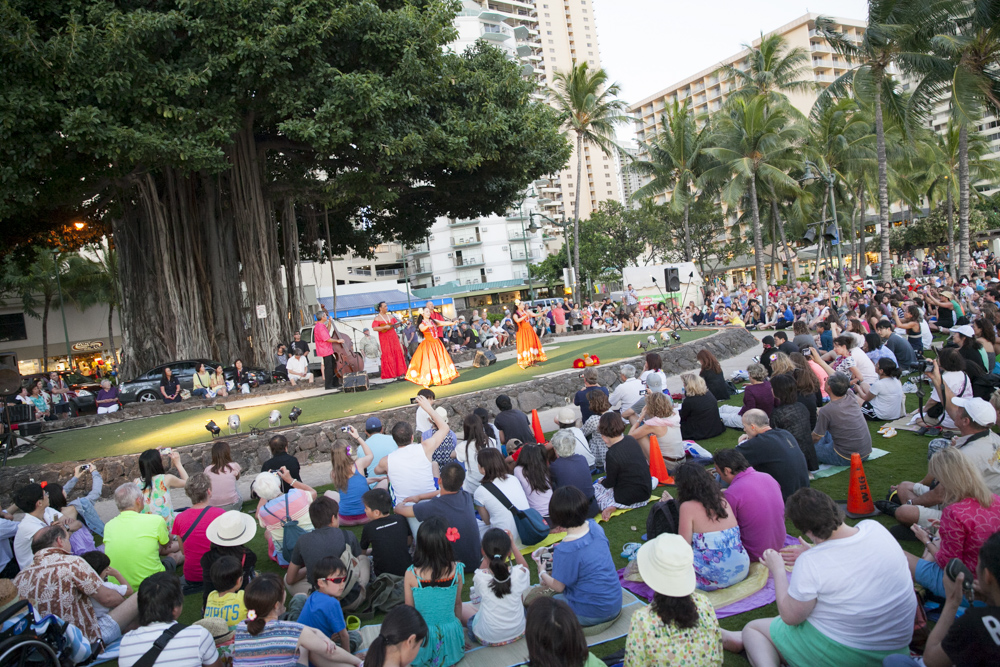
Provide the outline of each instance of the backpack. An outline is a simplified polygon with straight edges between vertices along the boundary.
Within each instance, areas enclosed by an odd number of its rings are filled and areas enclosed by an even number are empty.
[[[298,521],[290,519],[288,493],[285,493],[285,518],[279,520],[283,528],[282,549],[282,555],[286,563],[290,563],[295,545],[299,539],[308,532],[299,525]],[[265,505],[264,511],[276,518],[279,518],[267,509]]]
[[[663,533],[678,534],[679,510],[677,502],[672,498],[655,502],[651,507],[646,522],[646,540],[650,541]]]
[[[339,599],[343,610],[350,611],[358,609],[367,597],[365,588],[359,584],[361,575],[361,564],[359,558],[368,558],[364,555],[358,557],[353,555],[350,544],[346,544],[343,553],[339,556],[347,570],[347,579],[345,583],[344,592]]]
[[[356,615],[363,620],[369,620],[379,614],[383,614],[395,607],[404,603],[404,590],[403,577],[387,573],[382,573],[369,584],[366,594],[367,602],[363,609],[359,610]]]

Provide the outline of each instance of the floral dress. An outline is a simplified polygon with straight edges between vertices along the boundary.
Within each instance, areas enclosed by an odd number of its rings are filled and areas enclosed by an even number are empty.
[[[142,493],[144,505],[143,513],[160,515],[166,521],[168,533],[173,529],[174,516],[170,491],[165,482],[165,475],[160,474],[153,476],[152,487],[148,489],[144,488],[144,484],[141,478],[137,478],[136,482]]]
[[[705,533],[692,533],[692,546],[694,553],[694,567],[696,575],[696,585],[699,590],[709,591],[726,588],[740,582],[748,576],[750,559],[741,541],[740,530],[738,526],[722,530]]]
[[[607,445],[597,429],[602,415],[592,414],[583,425],[581,429],[584,435],[588,437],[590,450],[595,459],[595,467],[605,470],[606,464]]]
[[[455,610],[458,582],[464,579],[464,564],[457,561],[455,573],[448,586],[432,585],[424,585],[411,564],[409,569],[417,579],[417,586],[412,589],[414,605],[426,622],[429,630],[427,638],[416,658],[411,664],[415,667],[449,667],[459,662],[464,657],[465,637],[462,624],[455,614]]]
[[[668,665],[676,667],[689,667],[720,666],[723,662],[722,636],[713,606],[706,595],[696,592],[692,596],[698,611],[698,622],[693,628],[680,629],[674,624],[665,625],[651,607],[643,607],[632,616],[630,630],[626,641],[624,667],[644,667],[652,665]]]

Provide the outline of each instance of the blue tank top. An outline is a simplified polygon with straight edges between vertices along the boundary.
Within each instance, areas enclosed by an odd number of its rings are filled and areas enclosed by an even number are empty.
[[[341,491],[341,499],[339,505],[339,515],[344,516],[359,516],[364,514],[365,510],[362,498],[363,494],[368,490],[368,483],[365,477],[356,471],[349,480],[346,491]]]

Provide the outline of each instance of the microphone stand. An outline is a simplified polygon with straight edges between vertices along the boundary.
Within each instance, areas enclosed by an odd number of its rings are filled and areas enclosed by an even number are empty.
[[[681,326],[684,326],[683,317],[677,318],[677,310],[675,307],[671,318],[674,324],[673,329],[668,329],[669,332],[674,339],[678,341],[680,340],[679,335],[675,333],[677,326],[676,322],[679,318]],[[651,276],[654,285],[658,290],[665,303],[666,303],[667,298],[661,287],[659,285],[655,277]],[[665,342],[667,344],[663,347],[669,346],[669,338],[667,338]]]
[[[675,313],[680,314],[680,321],[683,327],[688,331],[693,331],[689,325],[684,321],[683,315],[681,309],[675,307]],[[690,285],[694,272],[692,271],[689,275],[689,280],[685,287],[684,294],[682,301],[682,305],[686,304],[686,299]]]

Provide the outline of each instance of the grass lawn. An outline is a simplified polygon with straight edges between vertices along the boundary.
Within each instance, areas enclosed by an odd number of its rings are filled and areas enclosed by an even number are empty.
[[[9,465],[17,465],[88,460],[100,457],[138,453],[150,448],[164,446],[177,447],[211,441],[210,433],[203,427],[209,419],[214,420],[226,431],[225,423],[232,412],[239,414],[244,432],[259,422],[264,427],[269,412],[277,407],[285,416],[293,404],[302,409],[300,425],[408,405],[417,388],[412,383],[403,381],[379,386],[371,391],[293,399],[279,403],[240,408],[232,411],[222,411],[209,408],[185,411],[100,426],[62,431],[46,437],[43,444],[54,452],[37,449],[23,457],[9,460]],[[647,333],[584,340],[563,337],[547,347],[548,362],[522,371],[513,360],[499,361],[491,367],[462,369],[458,379],[450,385],[433,388],[438,397],[453,396],[521,382],[543,375],[571,368],[574,360],[586,353],[598,356],[604,363],[637,356],[637,341],[645,340]],[[683,343],[714,333],[709,331],[681,332]]]
[[[869,423],[874,446],[887,450],[891,454],[865,464],[866,475],[875,497],[882,497],[890,484],[905,480],[921,479],[926,471],[926,447],[929,439],[903,430],[893,439],[884,439],[876,433],[882,423]],[[612,553],[617,567],[622,567],[628,562],[618,556],[624,543],[639,541],[645,530],[646,509],[636,509],[602,524],[610,541]],[[828,478],[814,481],[812,486],[827,493],[837,500],[846,500],[849,477],[847,471]],[[740,629],[749,621],[757,618],[772,617],[777,614],[776,606],[772,604],[757,610],[722,620],[722,627],[734,630]],[[249,545],[259,556],[258,570],[281,573],[281,569],[271,561],[259,555],[266,552],[262,530]],[[740,432],[731,429],[717,438],[700,443],[711,451],[736,445]],[[193,595],[186,598],[182,623],[191,623],[199,618],[201,595]],[[605,656],[624,648],[624,638],[595,647],[592,651],[599,656]],[[726,653],[724,665],[733,666],[750,664],[742,656]],[[903,542],[903,548],[918,554],[916,542]],[[534,562],[528,558],[534,584],[538,581]],[[917,408],[914,395],[907,395],[908,406],[911,410]],[[468,592],[472,577],[467,573],[464,597],[468,601]],[[894,522],[885,516],[876,520],[890,527]],[[741,404],[742,395],[729,400],[732,405]],[[799,535],[789,523],[787,527],[789,534]],[[350,528],[360,539],[361,527]],[[673,492],[673,487],[658,487],[657,495],[665,489]],[[244,510],[253,511],[252,503],[244,505]],[[320,487],[320,491],[330,487]],[[378,623],[380,618],[371,622]]]

